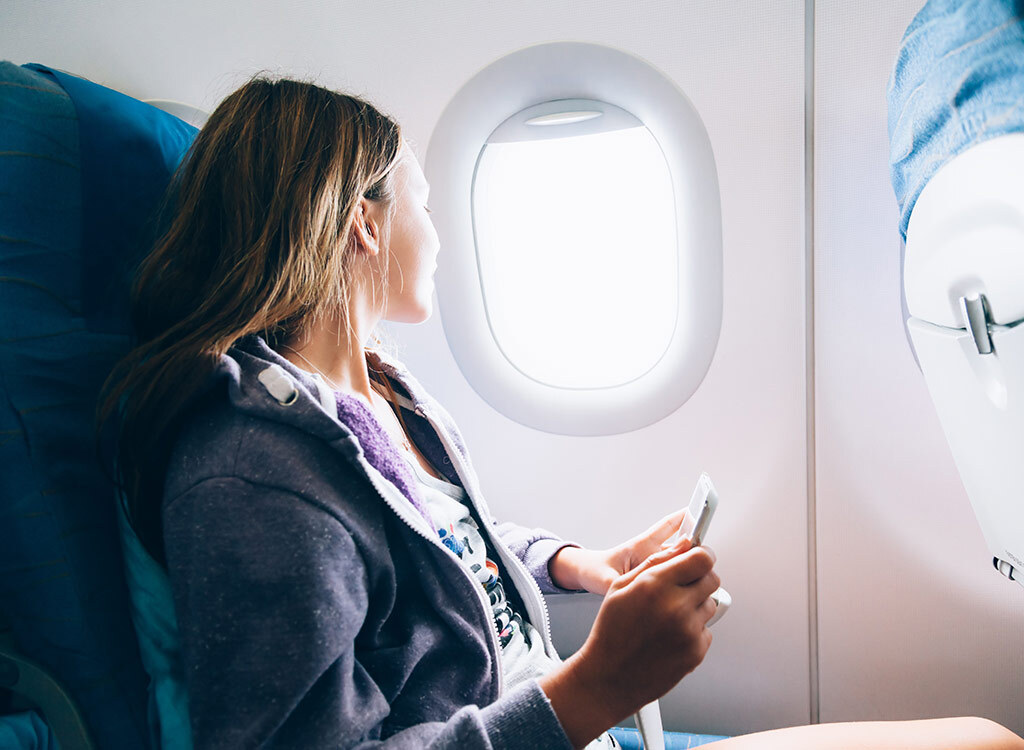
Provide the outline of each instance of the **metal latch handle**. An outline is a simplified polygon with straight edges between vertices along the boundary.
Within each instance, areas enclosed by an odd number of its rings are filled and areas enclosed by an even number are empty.
[[[975,342],[978,353],[984,355],[993,353],[993,346],[988,327],[990,321],[987,301],[984,295],[977,295],[970,297],[960,297],[960,304],[967,326],[970,331]]]

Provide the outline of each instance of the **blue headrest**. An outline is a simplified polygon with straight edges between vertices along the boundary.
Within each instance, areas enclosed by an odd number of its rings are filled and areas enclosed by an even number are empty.
[[[95,332],[128,333],[128,295],[132,273],[141,256],[151,245],[157,229],[155,211],[175,169],[197,133],[196,128],[154,107],[82,78],[36,64],[24,66],[51,76],[66,92],[74,104],[78,119],[81,166],[82,202],[81,243],[81,291],[82,313],[88,327]]]
[[[901,212],[899,228],[904,240],[912,209],[923,188],[941,166],[971,146],[994,137],[1024,130],[1024,24],[1016,11],[1017,0],[929,0],[905,31],[888,89],[891,179]]]
[[[129,348],[128,292],[131,275],[154,235],[154,215],[172,173],[195,136],[195,129],[165,112],[83,79],[34,64],[22,67],[0,61],[0,267],[0,499],[0,612],[11,624],[21,649],[60,678],[79,704],[100,748],[144,747],[149,744],[146,722],[146,681],[131,626],[115,519],[113,489],[97,462],[94,438],[94,414],[97,392],[113,365]]]

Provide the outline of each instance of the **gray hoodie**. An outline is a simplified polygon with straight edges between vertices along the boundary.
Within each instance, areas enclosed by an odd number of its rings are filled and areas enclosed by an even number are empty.
[[[397,748],[568,748],[572,746],[536,678],[502,692],[496,627],[485,591],[434,531],[415,480],[363,400],[335,393],[275,353],[260,336],[241,339],[222,359],[200,408],[192,410],[171,454],[164,491],[163,518],[167,560],[181,637],[194,747]],[[546,531],[493,521],[463,442],[450,416],[397,361],[381,358],[393,386],[413,407],[403,412],[412,438],[434,466],[468,493],[474,518],[496,552],[509,601],[543,633],[545,650],[556,660],[543,593],[566,593],[550,579],[547,562],[567,542]]]

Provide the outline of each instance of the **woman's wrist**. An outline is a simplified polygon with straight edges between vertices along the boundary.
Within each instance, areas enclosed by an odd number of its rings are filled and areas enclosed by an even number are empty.
[[[585,669],[578,651],[553,670],[538,679],[539,685],[547,696],[562,727],[574,748],[583,748],[609,728],[615,725],[629,714],[612,707],[608,698],[595,681],[585,676]]]
[[[585,552],[582,548],[575,546],[565,546],[558,550],[550,559],[548,563],[548,571],[552,581],[558,587],[569,590],[578,590],[583,588],[580,577],[580,562]]]

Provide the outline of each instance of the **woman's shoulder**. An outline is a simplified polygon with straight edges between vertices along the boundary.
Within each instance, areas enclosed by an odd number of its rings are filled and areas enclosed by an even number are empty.
[[[164,503],[184,493],[191,487],[211,478],[234,476],[234,457],[244,433],[245,416],[237,413],[225,401],[207,397],[192,404],[178,421],[176,432],[169,451],[164,486]]]
[[[293,426],[238,409],[226,398],[207,397],[192,406],[182,419],[169,453],[164,485],[164,505],[201,483],[215,479],[236,479],[255,486],[266,486],[301,495],[315,488],[322,492],[328,485],[319,477],[330,472],[332,481],[344,484],[355,480],[354,468],[322,440]]]
[[[380,531],[385,527],[385,506],[375,498],[376,489],[346,451],[292,425],[239,409],[227,399],[213,399],[189,412],[174,443],[167,468],[162,505],[165,541],[168,546],[186,543],[200,526],[223,524],[225,518],[234,519],[232,532],[244,533],[256,543],[276,548],[275,554],[289,554],[312,539],[303,529],[327,538],[340,534],[353,541],[366,559],[373,555],[366,551],[381,547]],[[273,516],[272,523],[255,522],[261,514]]]

